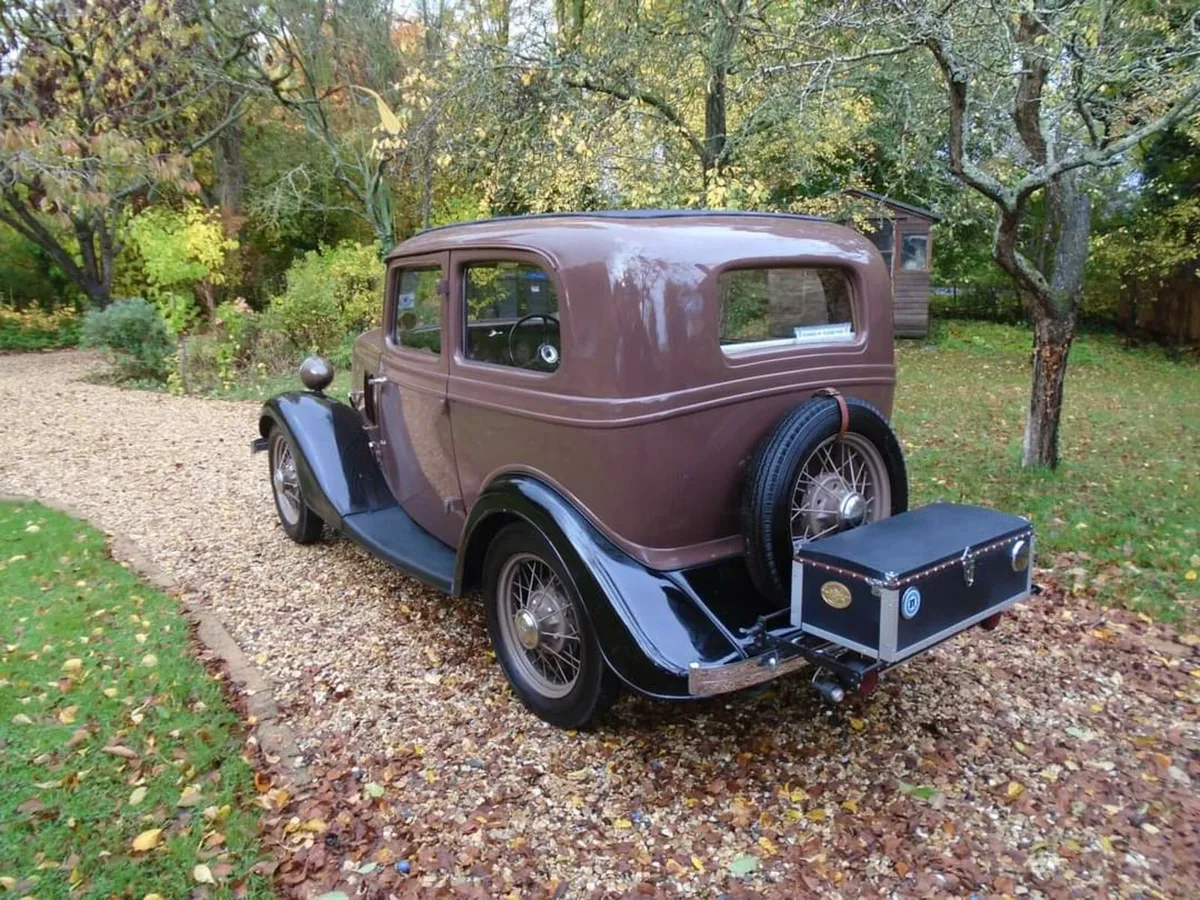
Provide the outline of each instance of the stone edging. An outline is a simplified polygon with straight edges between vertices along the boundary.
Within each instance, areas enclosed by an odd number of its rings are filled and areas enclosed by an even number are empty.
[[[35,502],[91,524],[106,535],[110,555],[118,562],[126,565],[154,587],[179,599],[186,613],[195,625],[197,638],[204,647],[227,671],[230,683],[244,700],[253,738],[266,757],[280,759],[288,780],[298,786],[312,781],[292,729],[282,721],[271,683],[253,664],[220,621],[198,603],[195,597],[185,591],[165,572],[148,558],[133,541],[95,525],[88,516],[64,503],[19,495],[0,495],[0,502]]]

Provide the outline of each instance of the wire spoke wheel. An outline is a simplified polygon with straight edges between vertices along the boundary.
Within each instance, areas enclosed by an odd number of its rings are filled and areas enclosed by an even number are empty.
[[[890,514],[892,506],[890,483],[884,458],[872,441],[855,432],[829,437],[812,451],[801,467],[792,489],[790,522],[793,547],[869,522],[881,520]]]
[[[271,468],[272,484],[280,515],[288,525],[295,526],[299,521],[301,513],[302,496],[296,464],[290,446],[285,438],[280,434],[276,435],[271,447]]]
[[[497,594],[499,626],[502,638],[512,652],[512,660],[532,687],[544,696],[554,698],[564,697],[574,688],[582,668],[583,643],[574,604],[564,586],[551,566],[533,553],[516,553],[506,561],[500,573]]]

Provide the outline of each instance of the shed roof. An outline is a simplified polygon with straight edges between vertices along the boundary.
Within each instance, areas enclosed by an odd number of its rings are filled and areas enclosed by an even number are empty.
[[[936,223],[942,220],[942,216],[926,208],[896,200],[890,197],[868,190],[853,188],[844,191],[845,194],[867,198],[896,209],[901,210]]]

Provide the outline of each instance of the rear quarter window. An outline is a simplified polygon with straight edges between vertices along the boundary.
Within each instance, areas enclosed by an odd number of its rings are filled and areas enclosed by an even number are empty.
[[[845,342],[853,340],[855,331],[852,309],[852,291],[847,273],[843,269],[828,267],[773,267],[730,270],[719,275],[718,290],[720,301],[720,343],[727,354],[756,347]]]

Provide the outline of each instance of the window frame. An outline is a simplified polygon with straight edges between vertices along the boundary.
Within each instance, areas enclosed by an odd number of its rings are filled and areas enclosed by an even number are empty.
[[[569,304],[564,284],[557,267],[548,256],[533,250],[500,246],[474,246],[451,251],[450,269],[452,274],[449,290],[453,300],[450,304],[450,316],[455,342],[451,355],[454,367],[466,374],[476,370],[487,372],[489,378],[509,379],[515,383],[561,378],[570,365],[570,341]],[[488,263],[522,263],[535,266],[545,272],[554,287],[558,305],[560,357],[557,367],[549,372],[521,368],[511,365],[470,358],[466,355],[467,341],[466,279],[465,271],[468,266]]]
[[[447,306],[447,294],[448,260],[443,252],[391,260],[387,272],[385,313],[383,325],[386,347],[408,359],[439,365],[447,358],[449,349],[447,339],[450,322]],[[437,269],[440,273],[440,283],[438,311],[440,330],[439,352],[435,354],[399,343],[396,326],[398,319],[398,300],[400,281],[403,272],[411,269]]]
[[[853,268],[826,261],[798,261],[794,259],[741,260],[718,269],[712,275],[713,306],[715,311],[717,345],[727,362],[733,363],[762,351],[810,352],[814,351],[861,350],[866,344],[865,318],[861,306],[858,278]],[[767,270],[773,269],[834,269],[844,277],[849,296],[851,332],[847,339],[800,341],[794,338],[771,338],[733,343],[722,343],[722,324],[721,277],[733,272]]]
[[[926,231],[906,231],[901,234],[900,247],[900,252],[897,271],[914,273],[931,271],[931,253],[932,245],[931,234]],[[918,238],[924,241],[925,246],[924,255],[924,263],[921,267],[910,268],[904,266],[904,243],[911,238]]]

